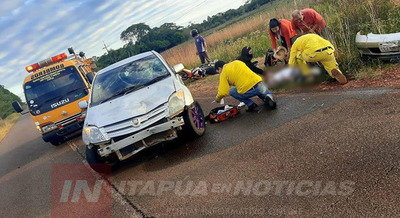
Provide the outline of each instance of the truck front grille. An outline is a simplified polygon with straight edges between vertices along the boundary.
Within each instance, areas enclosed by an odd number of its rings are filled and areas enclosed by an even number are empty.
[[[79,113],[74,115],[59,121],[55,123],[56,126],[63,125],[63,126],[74,121],[76,121],[77,118],[81,117],[81,115],[83,114]]]

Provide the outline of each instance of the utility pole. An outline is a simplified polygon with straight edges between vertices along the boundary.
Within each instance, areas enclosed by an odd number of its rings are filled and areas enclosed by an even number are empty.
[[[102,48],[104,49],[108,52],[106,53],[109,54],[109,51],[107,46],[103,40],[104,47]]]
[[[102,48],[105,49],[107,51],[107,55],[111,55],[110,56],[114,63],[116,62],[116,57],[115,59],[114,55],[110,54],[109,50],[107,46],[103,40],[104,47]]]

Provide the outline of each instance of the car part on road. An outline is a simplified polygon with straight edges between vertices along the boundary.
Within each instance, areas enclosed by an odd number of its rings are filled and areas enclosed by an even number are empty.
[[[393,60],[400,61],[400,33],[384,34],[376,34],[370,33],[366,35],[363,35],[359,32],[358,32],[355,39],[357,48],[359,49],[359,52],[362,57],[368,57],[377,58],[385,60]]]

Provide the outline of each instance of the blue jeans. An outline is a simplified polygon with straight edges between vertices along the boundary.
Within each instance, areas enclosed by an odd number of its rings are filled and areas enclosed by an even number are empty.
[[[255,96],[257,96],[264,101],[266,96],[269,96],[273,101],[273,96],[271,92],[269,91],[267,87],[263,82],[259,82],[259,83],[255,85],[255,86],[245,93],[243,94],[239,94],[237,91],[236,87],[234,87],[230,88],[229,95],[241,102],[243,102],[248,106],[249,106],[255,103],[249,98],[251,98]]]

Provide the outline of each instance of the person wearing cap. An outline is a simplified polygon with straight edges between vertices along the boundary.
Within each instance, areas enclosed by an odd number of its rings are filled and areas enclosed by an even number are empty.
[[[242,49],[241,56],[236,60],[239,60],[245,63],[248,68],[249,68],[255,73],[259,75],[263,75],[264,71],[256,66],[255,65],[252,61],[253,57],[253,52],[251,47],[247,46],[246,46]]]
[[[306,8],[308,9],[301,10],[297,10],[293,11],[292,15],[292,19],[291,23],[293,28],[299,36],[305,34],[311,33],[315,33],[326,37],[327,34],[326,23],[323,17],[319,13],[314,10],[310,8]]]
[[[194,38],[197,52],[196,53],[199,57],[201,61],[202,65],[203,63],[204,65],[206,60],[209,64],[211,61],[208,55],[207,50],[207,45],[203,37],[199,35],[198,30],[194,29],[191,32],[192,37]]]
[[[343,84],[347,82],[346,78],[340,70],[336,61],[334,54],[335,50],[333,45],[327,40],[316,34],[308,34],[300,37],[296,40],[292,47],[289,62],[289,67],[294,67],[298,66],[302,71],[304,76],[310,75],[311,71],[306,62],[320,62],[331,77],[335,78],[339,83]]]
[[[296,33],[292,27],[292,26],[291,22],[285,19],[281,19],[279,20],[275,18],[274,18],[270,20],[269,25],[269,33],[274,53],[275,53],[277,49],[276,40],[279,39],[281,43],[281,45],[290,51],[290,49],[293,43],[296,39]]]
[[[221,61],[216,62],[215,65],[216,72],[220,74],[220,78],[217,97],[215,101],[219,103],[223,98],[229,95],[241,102],[244,102],[248,108],[247,111],[257,111],[258,105],[251,100],[252,97],[257,96],[264,101],[266,106],[271,109],[276,109],[276,103],[271,92],[270,92],[260,76],[251,71],[242,61],[236,60],[227,64],[225,62]]]

